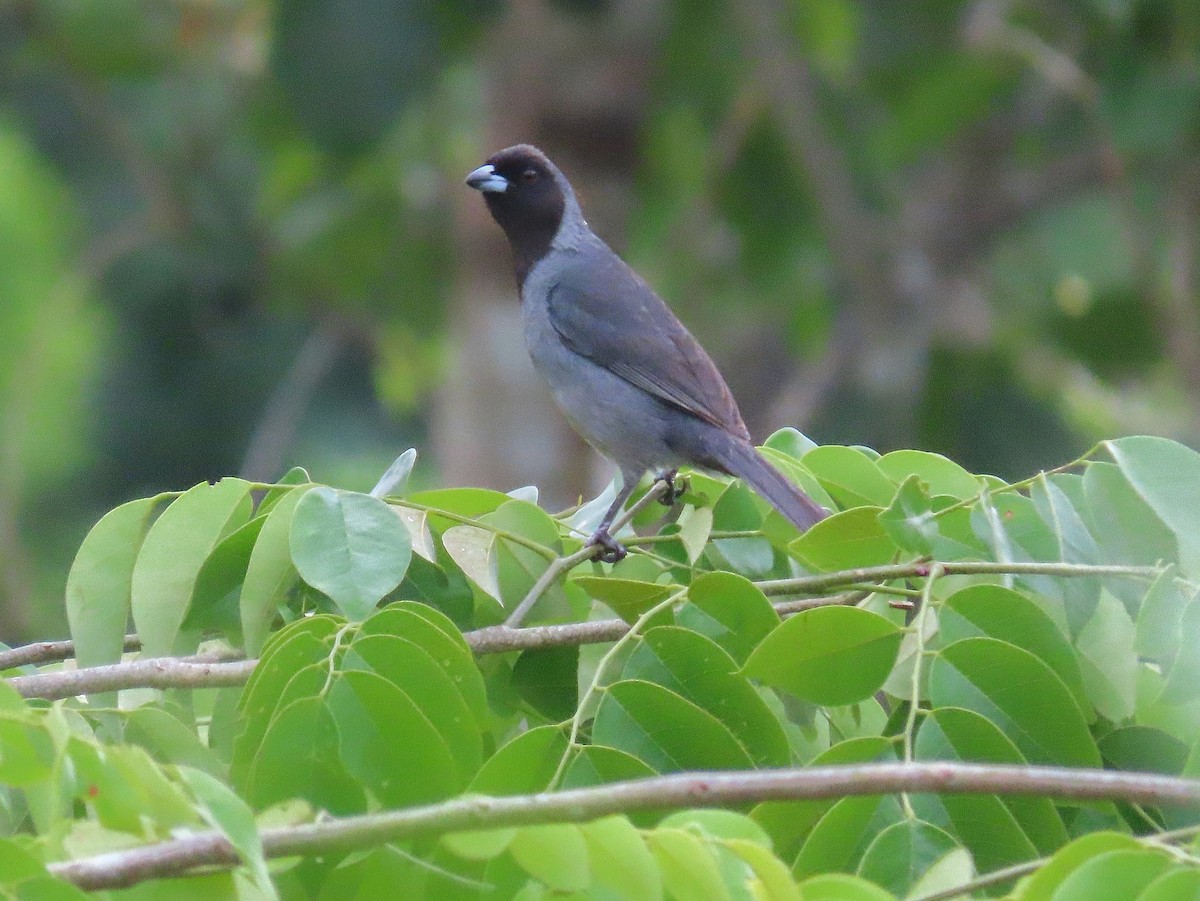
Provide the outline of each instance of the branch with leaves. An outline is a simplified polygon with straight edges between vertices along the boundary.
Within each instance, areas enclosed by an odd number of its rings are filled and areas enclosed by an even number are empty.
[[[163,657],[131,661],[83,669],[15,676],[8,683],[24,697],[52,700],[131,688],[190,689],[244,684],[257,660],[204,660]],[[1067,564],[963,562],[953,563],[921,562],[851,569],[837,572],[756,583],[766,596],[790,595],[909,578],[928,578],[934,570],[944,574],[1032,574],[1063,578],[1114,577],[1150,580],[1163,572],[1157,567]],[[494,654],[617,641],[629,631],[629,624],[619,619],[518,628],[506,624],[465,632],[463,638],[476,654]],[[0,669],[19,665],[41,655],[46,659],[57,659],[72,648],[69,642],[41,643],[0,653]],[[819,607],[857,603],[866,595],[859,593],[803,598],[772,604],[777,613],[784,616]],[[593,556],[596,549],[589,547],[560,559],[545,570],[554,578],[540,580],[522,602],[529,610],[554,580],[582,560]],[[127,636],[127,645],[136,646],[137,636]],[[649,491],[644,499],[657,499]]]
[[[261,830],[264,857],[325,856],[404,840],[468,830],[497,829],[552,823],[580,823],[612,814],[699,806],[732,807],[772,800],[811,800],[905,792],[1037,796],[1063,799],[1194,806],[1200,803],[1200,782],[1152,774],[952,763],[903,763],[738,772],[685,773],[612,783],[598,787],[506,797],[464,797],[426,806],[348,817],[332,817],[310,824]],[[138,848],[50,865],[50,872],[88,890],[125,887],[154,878],[177,877],[201,867],[236,867],[241,861],[237,850],[220,832],[206,832]]]

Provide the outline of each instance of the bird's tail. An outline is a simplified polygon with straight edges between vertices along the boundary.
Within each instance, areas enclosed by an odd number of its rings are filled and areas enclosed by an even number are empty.
[[[781,472],[773,466],[747,441],[728,436],[729,440],[724,443],[719,461],[727,472],[742,479],[799,529],[804,531],[831,514],[814,501]]]

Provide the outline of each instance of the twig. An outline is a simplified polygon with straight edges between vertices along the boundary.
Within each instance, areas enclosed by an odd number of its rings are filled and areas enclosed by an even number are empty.
[[[8,684],[24,697],[51,700],[137,687],[167,689],[172,688],[201,688],[240,685],[248,679],[258,661],[204,662],[165,657],[132,661],[82,669],[20,676],[7,680]]]
[[[550,789],[557,788],[571,759],[572,753],[579,745],[578,739],[584,718],[589,709],[590,701],[601,688],[601,684],[609,666],[625,644],[638,636],[653,617],[673,606],[686,593],[686,589],[680,589],[641,614],[626,633],[612,645],[597,664],[591,680],[579,699],[574,713],[569,721],[570,726],[567,738],[567,745],[549,782]]]
[[[1038,575],[1064,577],[1123,577],[1153,580],[1161,574],[1161,568],[1148,566],[1097,565],[1054,562],[1025,562],[959,561],[938,563],[944,575],[974,575],[995,574]],[[806,592],[814,592],[861,582],[886,581],[894,579],[927,577],[934,564],[930,561],[915,561],[776,580],[759,581],[754,584],[768,596]]]
[[[241,660],[231,663],[210,658],[168,658],[149,659],[75,670],[35,674],[12,677],[6,683],[24,697],[53,700],[105,691],[135,688],[198,688],[237,684],[247,678],[258,660]],[[519,628],[496,625],[466,632],[462,637],[475,654],[482,655],[617,641],[629,631],[630,625],[621,618],[589,622],[556,624]],[[816,607],[857,603],[867,595],[860,593],[784,601],[773,605],[781,618]],[[210,681],[201,676],[197,665],[206,665]]]
[[[238,684],[248,678],[255,661],[224,663],[166,658],[157,658],[79,670],[12,677],[7,683],[25,697],[51,700],[98,692],[139,687],[168,688],[193,688]],[[980,561],[936,563],[926,561],[855,569],[825,574],[754,583],[768,596],[790,595],[873,581],[927,577],[936,565],[947,575],[1015,573],[1071,577],[1101,576],[1152,579],[1161,572],[1157,567],[1050,563],[999,563]],[[621,620],[516,628],[500,625],[464,633],[464,638],[476,653],[487,654],[518,650],[586,644],[616,640],[629,629]],[[835,596],[794,599],[773,605],[782,617],[819,606],[857,603],[865,595],[857,592]]]
[[[506,627],[515,629],[519,627],[532,608],[549,587],[564,573],[581,563],[593,558],[603,550],[599,545],[585,544],[581,549],[569,555],[555,559],[535,582],[521,602],[516,606],[504,623]],[[610,531],[615,535],[643,509],[663,496],[672,486],[664,480],[658,480],[642,497],[615,520]]]
[[[1049,856],[1016,864],[980,875],[962,884],[921,896],[914,901],[947,901],[1012,881],[1037,870],[1048,862]],[[1200,826],[1187,826],[1172,831],[1139,837],[1143,840],[1161,843],[1190,839],[1200,833]]]
[[[889,763],[845,766],[675,774],[559,792],[505,797],[462,797],[431,805],[346,817],[332,817],[310,824],[262,830],[261,837],[266,858],[319,855],[371,847],[389,842],[461,831],[562,822],[584,822],[613,814],[674,808],[739,806],[770,800],[824,799],[909,792],[1020,795],[1096,801],[1105,800],[1182,805],[1200,805],[1200,782],[1155,774],[1051,767],[936,763]],[[199,866],[234,867],[240,862],[235,848],[218,832],[203,832],[142,847],[50,864],[49,872],[86,890],[121,888],[154,878],[183,876]]]
[[[914,738],[920,702],[921,667],[925,651],[925,621],[929,609],[933,602],[933,589],[936,582],[944,573],[940,564],[935,563],[931,566],[929,576],[924,582],[919,609],[913,618],[911,626],[914,642],[912,672],[910,683],[909,707],[903,732],[903,759],[906,764],[914,761]],[[912,820],[917,819],[908,794],[904,792],[901,796],[901,803],[908,818]]]
[[[8,650],[0,651],[0,671],[31,664],[40,664],[65,660],[75,657],[75,643],[71,640],[37,642]],[[136,634],[127,634],[124,639],[123,651],[127,652],[138,651],[141,646],[140,640]]]

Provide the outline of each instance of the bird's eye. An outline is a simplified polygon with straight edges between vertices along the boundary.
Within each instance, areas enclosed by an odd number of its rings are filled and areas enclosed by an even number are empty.
[[[535,182],[538,178],[538,172],[534,169],[530,168],[523,171],[521,177],[522,182],[529,184]]]

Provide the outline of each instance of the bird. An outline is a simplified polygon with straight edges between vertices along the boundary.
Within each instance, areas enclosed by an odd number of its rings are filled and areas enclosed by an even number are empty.
[[[555,402],[571,425],[595,450],[617,465],[623,486],[588,541],[603,562],[618,562],[627,551],[610,533],[611,525],[647,471],[668,485],[667,504],[675,501],[677,467],[685,465],[741,478],[802,532],[830,515],[757,451],[731,392],[711,358],[656,292],[589,227],[570,182],[542,151],[527,143],[499,150],[466,177],[466,185],[482,193],[487,208],[510,243],[521,306],[524,338],[535,369],[548,385]]]

